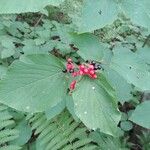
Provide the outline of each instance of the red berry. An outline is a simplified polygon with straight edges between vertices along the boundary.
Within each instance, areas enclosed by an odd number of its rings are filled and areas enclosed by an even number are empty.
[[[79,69],[82,70],[86,67],[84,66],[83,64],[79,66]]]
[[[72,75],[72,77],[76,77],[78,74],[78,72],[73,72]]]
[[[89,69],[92,69],[93,71],[94,67],[93,65],[89,65]]]
[[[84,73],[81,69],[79,72],[80,75],[83,75]]]
[[[71,60],[73,59],[69,58],[68,57],[67,62],[71,63],[73,61]]]
[[[69,72],[71,70],[74,69],[74,65],[72,64],[67,64],[67,65],[66,67]]]
[[[84,73],[88,73],[89,70],[86,68],[84,69]]]
[[[70,85],[70,90],[74,90],[75,89],[76,81],[77,80],[73,80]]]
[[[94,70],[90,70],[89,74],[92,75],[96,74],[95,73],[95,71]]]
[[[94,79],[98,78],[97,77],[97,75],[95,74],[91,77]]]

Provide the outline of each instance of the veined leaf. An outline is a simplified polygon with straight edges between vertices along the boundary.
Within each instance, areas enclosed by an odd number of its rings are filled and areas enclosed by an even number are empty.
[[[144,59],[140,59],[140,56],[138,54],[134,53],[129,50],[125,48],[120,48],[120,51],[119,49],[114,50],[114,55],[111,62],[110,67],[123,77],[129,83],[133,84],[138,88],[144,91],[146,90],[150,90],[150,82],[148,82],[150,78],[150,73],[148,68],[149,68],[147,64],[142,60]]]
[[[75,106],[75,110],[76,114],[87,127],[94,130],[100,127],[100,131],[105,133],[108,134],[116,136],[117,130],[117,125],[120,119],[120,114],[117,108],[117,104],[116,100],[114,96],[114,92],[110,85],[109,84],[102,75],[96,80],[92,80],[87,77],[83,78],[79,83],[76,90],[73,94],[73,98]]]
[[[34,112],[40,112],[55,106],[62,101],[66,93],[67,84],[66,80],[65,75],[62,71],[63,65],[58,59],[51,55],[44,55],[40,54],[38,55],[30,55],[18,61],[15,61],[10,68],[5,77],[0,83],[0,102],[1,102],[11,107],[21,111]]]
[[[0,14],[4,14],[17,13],[34,12],[36,12],[40,11],[45,7],[48,5],[52,5],[57,6],[65,0],[39,0],[41,1],[37,0],[12,0],[14,1],[10,0],[1,0],[0,3]]]
[[[143,61],[149,65],[150,65],[150,48],[148,47],[143,47],[145,48],[141,48],[137,51],[136,52]]]
[[[23,120],[21,121],[16,125],[15,130],[16,128],[19,132],[19,137],[11,142],[11,144],[22,146],[22,145],[26,144],[31,137],[32,133],[30,126],[28,125],[26,120]]]
[[[146,101],[137,106],[135,110],[132,114],[130,118],[130,120],[134,122],[139,125],[144,127],[150,129],[150,116],[149,118],[150,110],[150,101]]]
[[[125,14],[126,15],[130,18],[131,18],[131,21],[136,24],[147,28],[150,29],[150,1],[148,0],[122,0],[120,3],[120,5],[122,10]]]
[[[131,84],[127,83],[127,81],[115,71],[111,69],[110,69],[106,71],[106,76],[108,80],[116,91],[116,93],[118,100],[119,101],[123,104],[125,101],[129,101],[132,97],[131,92],[132,88]]]
[[[117,7],[117,3],[115,1],[111,0],[112,1],[108,0],[87,0],[83,2],[83,7],[81,8],[81,12],[79,16],[73,17],[73,22],[78,28],[78,32],[81,33],[90,32],[103,27],[106,25],[111,24],[117,17],[118,11]]]
[[[92,34],[84,33],[86,34],[81,34],[79,35],[75,34],[71,35],[72,39],[72,41],[79,49],[78,54],[85,60],[91,60],[100,61],[102,59],[103,55],[103,50],[107,48],[103,45],[103,44],[99,42],[98,38]]]

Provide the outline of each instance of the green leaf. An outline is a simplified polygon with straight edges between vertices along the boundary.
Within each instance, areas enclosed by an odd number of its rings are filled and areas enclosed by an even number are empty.
[[[132,22],[136,24],[147,28],[150,29],[150,2],[149,0],[122,0],[120,3],[121,10],[131,19]]]
[[[12,49],[3,49],[1,53],[1,57],[2,59],[7,58],[15,54],[15,51]]]
[[[46,118],[49,120],[53,118],[57,115],[61,113],[65,108],[65,101],[62,101],[55,106],[51,108],[50,108],[46,111],[45,112]]]
[[[143,47],[145,48],[141,48],[137,51],[136,52],[143,61],[146,61],[144,62],[150,65],[150,48],[148,47]]]
[[[14,42],[12,38],[8,36],[0,36],[0,41],[2,48],[0,49],[2,49],[1,53],[1,57],[2,59],[7,58],[15,54],[15,47],[13,43]]]
[[[12,142],[11,143],[21,146],[27,143],[30,138],[32,134],[32,131],[29,125],[28,125],[26,120],[21,120],[23,121],[19,122],[15,128],[16,129],[19,131],[19,137],[15,140]]]
[[[77,123],[79,120],[80,119],[76,116],[74,108],[74,104],[73,99],[71,95],[67,95],[66,98],[66,107],[69,112]]]
[[[84,33],[86,34],[79,34],[81,35],[73,34],[71,35],[72,39],[72,41],[79,49],[78,53],[83,59],[87,60],[91,60],[100,61],[102,59],[103,55],[103,50],[107,48],[103,45],[103,44],[99,42],[98,38],[92,34]]]
[[[36,12],[40,11],[45,7],[48,5],[52,5],[57,6],[63,2],[65,0],[45,0],[41,1],[33,0],[20,0],[22,1],[18,0],[10,0],[4,1],[6,0],[1,0],[0,3],[0,14],[4,14],[19,13],[32,12]]]
[[[77,16],[75,13],[75,16],[73,18],[73,23],[78,27],[78,31],[79,33],[90,32],[103,27],[107,25],[107,24],[111,24],[117,17],[118,12],[117,5],[113,0],[109,1],[111,0],[87,0],[83,2],[83,7],[81,7],[81,10],[80,15]]]
[[[115,71],[111,69],[110,69],[105,72],[105,73],[108,80],[116,91],[116,95],[118,100],[119,101],[123,104],[125,101],[129,101],[132,97],[132,96],[131,92],[132,88],[131,84],[127,83],[127,81]]]
[[[132,129],[133,127],[132,123],[129,121],[122,121],[120,124],[121,129],[125,131],[128,131]]]
[[[117,130],[117,125],[121,117],[119,112],[117,108],[117,103],[114,96],[114,92],[110,85],[109,84],[102,75],[96,80],[92,80],[87,77],[83,78],[79,83],[74,93],[73,94],[73,98],[75,106],[75,112],[76,114],[87,127],[94,130],[100,127],[100,131],[111,135],[116,136]]]
[[[7,67],[5,67],[1,65],[0,66],[0,79],[1,79],[5,76],[7,71]]]
[[[150,90],[150,82],[146,82],[150,80],[150,74],[148,66],[143,60],[144,59],[140,59],[140,56],[138,54],[134,53],[129,50],[125,48],[122,48],[114,50],[114,55],[111,62],[110,67],[123,77],[127,82],[135,85],[135,86],[143,91],[148,90]]]
[[[25,57],[18,61],[15,61],[11,66],[5,77],[0,83],[0,102],[5,104],[11,107],[21,111],[32,112],[40,112],[52,107],[56,106],[60,101],[62,101],[66,93],[67,84],[66,80],[65,75],[62,71],[64,67],[62,63],[55,57],[51,55],[42,55],[39,54],[35,55],[29,55]]]
[[[132,114],[130,118],[129,119],[135,123],[143,127],[150,129],[150,116],[149,118],[150,110],[150,101],[146,101],[142,103],[137,106],[135,110]]]

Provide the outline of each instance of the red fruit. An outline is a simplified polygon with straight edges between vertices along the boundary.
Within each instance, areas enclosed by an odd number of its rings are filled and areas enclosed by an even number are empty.
[[[78,72],[73,72],[72,75],[72,77],[76,77],[78,74]]]
[[[94,75],[96,73],[94,72],[96,71],[93,70],[89,71],[89,73],[90,75]]]
[[[74,90],[75,89],[76,81],[77,80],[73,80],[70,85],[70,90]]]
[[[80,75],[83,75],[84,73],[81,69],[79,72]]]
[[[79,69],[82,70],[86,67],[84,66],[83,64],[79,66]]]
[[[84,71],[84,73],[88,73],[89,70],[86,68],[82,71]]]
[[[97,77],[97,75],[95,74],[91,77],[94,79],[98,78]]]
[[[71,63],[73,61],[71,60],[73,59],[69,58],[68,57],[67,62]]]
[[[67,64],[66,68],[67,68],[68,71],[74,69],[74,65],[72,64]]]
[[[94,66],[93,65],[89,65],[89,69],[93,70],[94,68]]]

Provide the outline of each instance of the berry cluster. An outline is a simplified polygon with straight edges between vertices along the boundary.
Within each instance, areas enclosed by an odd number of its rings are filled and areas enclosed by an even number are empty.
[[[86,75],[93,79],[96,79],[97,78],[96,71],[96,70],[101,69],[101,65],[96,63],[95,61],[90,61],[92,62],[86,61],[86,64],[82,64],[76,67],[75,66],[71,58],[68,58],[66,66],[66,70],[62,72],[67,72],[71,73],[72,77],[80,76],[84,76]],[[70,85],[70,90],[76,89],[75,88],[76,82],[78,81],[74,80],[73,80]]]

